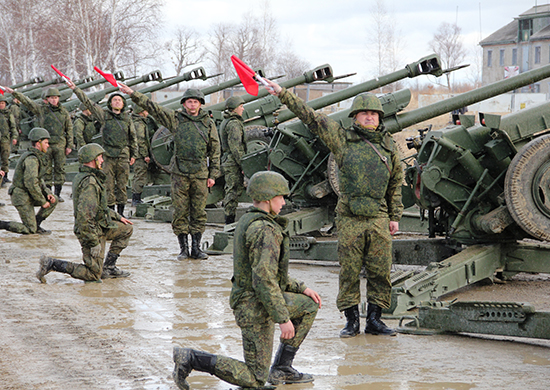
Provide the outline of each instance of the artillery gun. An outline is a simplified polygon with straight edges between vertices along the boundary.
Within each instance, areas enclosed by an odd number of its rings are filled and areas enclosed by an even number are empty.
[[[39,76],[36,76],[26,81],[12,85],[13,86],[10,86],[11,89],[15,89],[23,87],[29,85],[33,84],[40,83],[44,82],[43,77]]]

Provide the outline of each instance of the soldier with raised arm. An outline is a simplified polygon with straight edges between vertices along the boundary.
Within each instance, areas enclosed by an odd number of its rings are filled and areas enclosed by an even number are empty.
[[[1,177],[0,182],[2,186],[6,183],[12,182],[8,179],[9,165],[9,158],[11,151],[12,145],[16,145],[18,138],[18,133],[15,119],[11,111],[7,106],[7,100],[4,95],[0,95],[0,157],[1,161],[0,172]]]
[[[181,102],[184,110],[178,111],[167,109],[152,101],[146,96],[119,82],[120,90],[130,96],[133,102],[142,107],[161,125],[165,127],[174,134],[174,142],[175,150],[170,164],[171,178],[171,195],[174,212],[172,223],[172,229],[178,240],[180,248],[180,253],[177,258],[181,260],[188,258],[199,259],[204,259],[208,257],[200,248],[200,242],[206,226],[207,215],[205,210],[209,188],[215,184],[215,180],[220,174],[220,145],[217,130],[213,120],[209,116],[201,107],[205,102],[204,94],[199,89],[188,89],[184,92]],[[191,252],[189,252],[188,235],[192,237]]]

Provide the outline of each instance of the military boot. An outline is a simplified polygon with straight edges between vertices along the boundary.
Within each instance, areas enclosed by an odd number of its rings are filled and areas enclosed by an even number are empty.
[[[367,310],[367,323],[365,329],[365,333],[376,335],[396,336],[396,330],[387,327],[381,320],[381,316],[382,308],[377,305],[372,303],[368,303]]]
[[[226,225],[231,224],[235,222],[235,215],[226,215],[225,218],[225,223]]]
[[[142,204],[144,202],[141,199],[141,193],[133,193],[132,196],[132,206],[134,207],[138,205],[138,204]]]
[[[117,210],[118,214],[120,214],[123,218],[127,218],[124,216],[124,212],[125,206],[124,204],[117,204]]]
[[[185,390],[189,390],[189,385],[186,379],[193,369],[199,371],[206,372],[214,375],[215,367],[217,359],[216,355],[194,350],[189,348],[174,347],[173,352],[173,360],[175,364],[173,374],[173,378],[179,389]]]
[[[62,189],[62,185],[60,185],[56,184],[55,186],[54,184],[54,193],[58,199],[59,202],[64,202],[64,200],[60,195]]]
[[[64,273],[70,273],[69,269],[70,263],[62,260],[49,257],[42,255],[39,261],[39,269],[36,274],[36,276],[40,281],[42,283],[46,283],[45,275],[52,271]]]
[[[188,258],[189,258],[188,233],[182,233],[177,236],[180,248],[180,253],[177,257],[177,260],[184,260]]]
[[[273,364],[270,369],[268,382],[274,385],[282,384],[303,383],[312,382],[314,379],[312,375],[299,372],[291,366],[294,358],[298,349],[289,345],[284,343],[280,343],[279,348],[275,357]]]
[[[0,229],[9,230],[9,221],[4,221],[0,220]]]
[[[116,265],[116,262],[119,256],[110,252],[106,256],[104,263],[101,278],[102,279],[125,277],[130,276],[130,273],[119,269]]]
[[[208,255],[202,251],[201,251],[200,247],[200,243],[202,235],[202,233],[195,233],[191,235],[192,239],[191,252],[190,257],[194,259],[204,259],[208,258]]]
[[[359,327],[360,329],[360,325],[359,312],[358,305],[356,305],[351,307],[344,310],[345,315],[347,320],[346,326],[340,331],[340,338],[347,338],[354,337],[360,333]]]
[[[6,183],[7,184],[12,182],[8,177],[8,173],[6,172],[4,176],[2,178],[1,183],[1,187],[4,187]]]
[[[40,226],[41,224],[45,219],[41,217],[37,216],[36,217],[37,229],[36,233],[39,234],[43,235],[47,235],[51,234],[51,231],[45,229]]]

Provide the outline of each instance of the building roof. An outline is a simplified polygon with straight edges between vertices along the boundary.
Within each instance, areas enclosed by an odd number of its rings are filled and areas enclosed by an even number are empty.
[[[511,44],[517,43],[518,39],[518,20],[527,19],[536,16],[545,16],[550,17],[550,4],[543,5],[537,5],[522,13],[510,23],[490,35],[479,43],[481,46]],[[550,38],[550,25],[533,34],[530,38],[530,40],[541,40]]]

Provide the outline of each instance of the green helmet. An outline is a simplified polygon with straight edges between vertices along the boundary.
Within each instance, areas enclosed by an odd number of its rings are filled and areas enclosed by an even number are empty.
[[[79,107],[80,111],[83,111],[88,110],[87,106],[83,103],[80,103]]]
[[[7,105],[8,101],[7,99],[4,95],[0,95],[0,102],[6,102]]]
[[[59,97],[61,96],[59,90],[56,88],[49,88],[46,92],[44,96],[46,98],[51,96],[55,96]]]
[[[100,155],[104,153],[105,151],[102,146],[96,143],[91,143],[85,145],[80,148],[78,152],[78,156],[79,162],[83,164],[88,163],[96,159]]]
[[[110,95],[107,102],[107,106],[109,110],[112,110],[111,102],[114,97],[117,96],[121,97],[123,102],[123,106],[121,112],[125,110],[126,106],[126,100],[122,94],[117,92],[115,92]]]
[[[355,97],[353,101],[350,114],[347,116],[354,117],[358,112],[365,111],[374,111],[378,112],[380,121],[383,119],[384,113],[382,105],[379,99],[374,94],[370,93],[364,93]]]
[[[245,103],[242,97],[240,96],[233,96],[229,98],[228,98],[225,103],[225,109],[230,111],[235,109],[240,106],[240,105]]]
[[[50,134],[49,133],[46,129],[37,127],[35,128],[34,128],[29,132],[28,137],[32,142],[40,141],[44,139],[48,139],[50,138]]]
[[[266,201],[270,200],[276,196],[283,195],[287,195],[290,193],[287,180],[279,173],[272,171],[259,171],[252,176],[247,187],[247,193],[254,201]]]
[[[134,104],[132,108],[134,114],[138,114],[146,110],[142,107],[136,104]]]
[[[198,100],[202,103],[200,104],[205,104],[205,96],[203,92],[201,90],[197,89],[190,88],[185,91],[180,102],[182,104],[188,99],[192,98]]]

